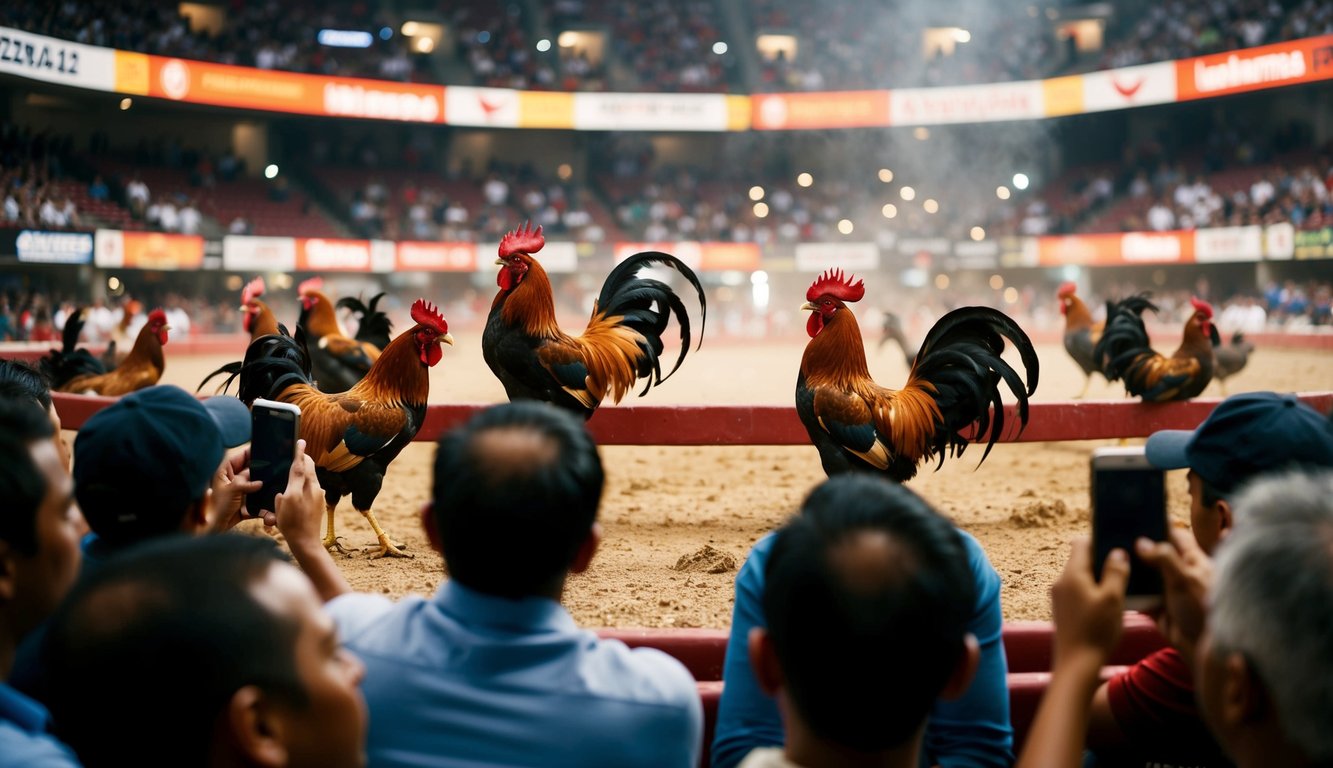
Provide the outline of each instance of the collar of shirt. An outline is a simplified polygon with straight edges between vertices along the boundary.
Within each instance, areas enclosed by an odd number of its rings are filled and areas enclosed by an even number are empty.
[[[484,627],[501,632],[526,634],[540,632],[570,633],[579,631],[577,624],[559,602],[548,598],[533,596],[515,599],[490,595],[465,587],[450,579],[441,586],[435,598],[442,611],[474,627]]]
[[[0,681],[0,719],[14,724],[23,731],[32,734],[43,734],[49,732],[50,722],[50,715],[43,705]]]

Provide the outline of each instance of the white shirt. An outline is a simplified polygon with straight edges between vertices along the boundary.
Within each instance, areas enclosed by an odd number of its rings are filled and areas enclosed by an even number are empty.
[[[1155,231],[1166,231],[1175,228],[1175,216],[1169,207],[1161,204],[1156,204],[1147,211],[1147,221],[1149,228]]]
[[[179,221],[180,231],[185,234],[197,234],[202,220],[202,216],[200,212],[192,206],[186,206],[179,211]]]
[[[126,186],[126,193],[128,198],[145,203],[149,200],[150,194],[149,190],[146,184],[140,180],[133,180]]]

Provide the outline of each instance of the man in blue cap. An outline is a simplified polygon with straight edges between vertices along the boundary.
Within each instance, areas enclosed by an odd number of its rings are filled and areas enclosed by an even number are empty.
[[[1146,458],[1162,470],[1188,469],[1192,532],[1202,551],[1210,555],[1233,526],[1233,499],[1243,486],[1260,476],[1290,468],[1333,468],[1333,421],[1288,393],[1256,392],[1235,395],[1221,402],[1196,430],[1164,430],[1150,435],[1145,447]],[[1193,675],[1186,659],[1173,647],[1152,654],[1102,685],[1094,695],[1087,743],[1098,752],[1097,766],[1142,766],[1155,763],[1196,766],[1230,765],[1200,719],[1195,703]]]

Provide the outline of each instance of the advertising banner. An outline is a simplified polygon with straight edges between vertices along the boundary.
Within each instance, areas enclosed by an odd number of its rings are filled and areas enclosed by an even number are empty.
[[[101,91],[113,91],[115,86],[115,53],[112,49],[96,47],[30,33],[0,26],[0,73],[64,85]]]
[[[1288,222],[1283,222],[1265,227],[1264,236],[1264,254],[1267,259],[1274,260],[1289,260],[1294,256],[1295,238],[1295,228]]]
[[[454,125],[514,128],[520,126],[520,91],[511,89],[450,86],[445,89],[445,99],[444,122]]]
[[[760,268],[761,256],[758,245],[754,243],[680,241],[676,242],[619,242],[614,244],[613,251],[615,261],[619,263],[634,254],[643,251],[659,251],[674,255],[693,269],[700,271],[724,271],[733,270],[752,271]]]
[[[223,238],[222,266],[225,270],[241,272],[267,272],[271,271],[288,272],[296,269],[296,241],[289,237],[272,237],[228,235]]]
[[[15,251],[19,261],[28,263],[67,264],[85,265],[92,262],[94,247],[94,238],[91,233],[81,232],[54,232],[34,230],[21,230],[15,239]]]
[[[1317,37],[1175,61],[1179,86],[1178,98],[1182,101],[1211,97],[1317,81],[1333,78],[1333,35]]]
[[[474,243],[460,242],[414,242],[409,241],[396,243],[396,261],[394,271],[467,272],[474,272],[477,268],[477,249]]]
[[[1209,228],[1195,231],[1195,259],[1201,263],[1224,262],[1253,262],[1262,259],[1264,245],[1263,228],[1258,225],[1250,226]]]
[[[573,95],[573,127],[578,130],[662,130],[685,131],[727,131],[729,124],[729,106],[724,94],[611,93],[581,92]]]
[[[203,265],[204,241],[201,236],[150,232],[126,232],[98,229],[95,236],[94,264],[102,268],[123,268],[170,271],[199,269]]]
[[[1295,232],[1293,240],[1294,244],[1293,254],[1295,259],[1326,259],[1333,258],[1333,228],[1326,227],[1319,230],[1311,231]]]
[[[865,91],[786,93],[757,95],[750,98],[752,107],[751,126],[757,130],[790,130],[886,126],[890,124],[889,91]]]
[[[1177,71],[1174,62],[1160,62],[1151,64],[1087,73],[1082,76],[1083,86],[1083,112],[1095,112],[1175,102],[1177,98]]]
[[[990,122],[1012,120],[1037,119],[1045,116],[1044,94],[1042,81],[1022,81],[1018,82],[956,87],[897,89],[890,92],[890,117],[892,125],[903,126]]]
[[[880,251],[874,242],[851,242],[849,243],[802,243],[795,245],[795,267],[798,272],[819,273],[827,269],[839,268],[849,272],[866,273],[880,268]]]

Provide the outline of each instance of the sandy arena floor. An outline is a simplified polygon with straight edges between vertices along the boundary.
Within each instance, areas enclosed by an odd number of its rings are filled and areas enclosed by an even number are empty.
[[[753,543],[794,511],[803,495],[824,477],[813,447],[615,447],[602,449],[609,479],[601,515],[605,541],[590,571],[571,580],[565,601],[578,621],[585,626],[640,627],[728,627],[734,574]],[[926,467],[909,485],[981,541],[1004,582],[1005,619],[1049,619],[1048,588],[1065,561],[1069,539],[1088,531],[1088,458],[1096,442],[1000,445],[978,469],[979,447],[935,473]],[[802,342],[785,343],[706,343],[669,382],[639,402],[658,404],[711,403],[791,404]],[[433,592],[443,575],[441,559],[429,549],[416,512],[429,493],[432,444],[412,445],[393,465],[374,509],[385,528],[417,555],[413,560],[372,560],[364,553],[338,560],[356,589],[395,595]],[[1229,382],[1229,392],[1256,390],[1307,391],[1333,387],[1333,354],[1259,349],[1251,358],[1248,368]],[[482,360],[476,333],[463,334],[432,373],[431,402],[498,402],[504,393]],[[1066,400],[1078,392],[1083,375],[1059,345],[1039,346],[1042,369],[1037,401]],[[227,357],[169,357],[165,381],[192,388]],[[882,385],[899,386],[907,372],[896,345],[871,352],[871,371]],[[372,544],[370,528],[345,499],[337,529],[352,546]],[[1187,521],[1188,500],[1183,470],[1169,478],[1170,508],[1176,520]],[[1119,399],[1124,391],[1097,378],[1088,397]],[[1173,349],[1176,339],[1157,339],[1158,349]],[[1215,383],[1206,394],[1220,395]]]

